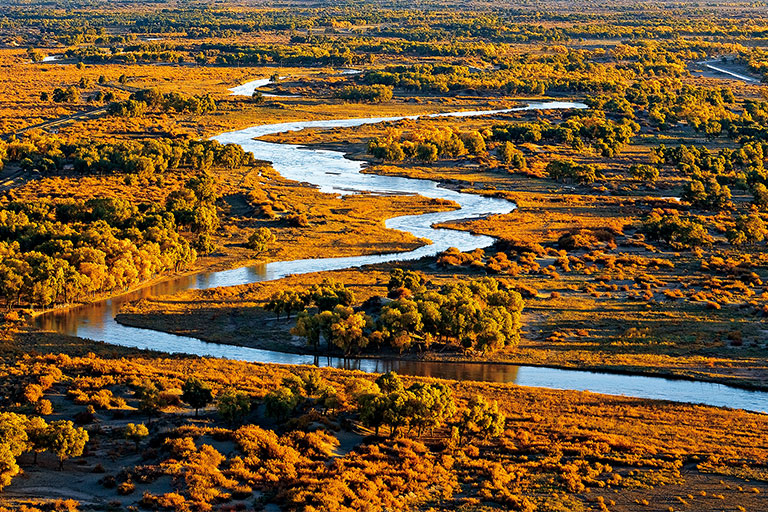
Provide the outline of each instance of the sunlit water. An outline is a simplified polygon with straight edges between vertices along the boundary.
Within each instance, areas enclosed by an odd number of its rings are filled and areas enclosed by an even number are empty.
[[[312,183],[324,192],[344,195],[364,191],[379,193],[407,193],[453,201],[461,207],[457,210],[393,218],[386,222],[387,227],[404,231],[431,240],[432,244],[407,252],[338,258],[323,258],[278,262],[218,272],[207,272],[171,279],[122,296],[67,310],[47,313],[37,318],[36,324],[41,328],[121,346],[275,364],[304,364],[376,372],[395,370],[400,373],[452,379],[503,382],[556,389],[588,390],[592,392],[713,405],[768,412],[768,393],[754,392],[711,383],[582,371],[485,363],[453,363],[325,357],[285,353],[231,345],[210,343],[191,337],[126,326],[114,321],[122,304],[141,298],[170,294],[189,289],[205,289],[278,279],[288,275],[342,269],[370,264],[413,259],[434,255],[450,247],[456,247],[464,251],[487,247],[493,243],[492,237],[473,235],[463,231],[432,228],[435,223],[509,213],[515,205],[502,199],[462,193],[444,188],[431,181],[360,173],[362,163],[346,159],[341,152],[325,150],[308,150],[296,145],[269,143],[253,139],[269,134],[312,128],[352,127],[367,124],[399,120],[403,117],[296,122],[257,126],[215,137],[221,143],[237,143],[261,160],[271,161],[275,170],[288,179]],[[517,110],[586,108],[585,104],[568,102],[547,102],[514,109],[435,114],[429,117],[449,116],[460,117],[503,113]]]
[[[229,89],[231,96],[244,96],[251,97],[256,90],[273,84],[270,78],[261,78],[241,84],[233,88]],[[282,95],[263,92],[262,96],[266,98],[298,98],[298,95]],[[284,76],[279,78],[285,78]]]
[[[706,67],[714,71],[728,75],[732,77],[746,82],[753,83],[757,83],[761,82],[758,79],[738,73],[716,65],[711,62],[706,62],[704,61],[699,63],[703,64]]]

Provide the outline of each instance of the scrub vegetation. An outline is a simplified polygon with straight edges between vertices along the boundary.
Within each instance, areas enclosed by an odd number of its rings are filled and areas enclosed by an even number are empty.
[[[434,256],[168,295],[148,294],[114,312],[119,323],[229,344],[322,358],[374,359],[385,369],[391,359],[485,365],[490,372],[517,364],[676,377],[768,391],[768,20],[762,3],[546,2],[505,4],[477,1],[234,3],[10,1],[0,14],[0,469],[0,511],[152,510],[421,511],[762,511],[768,509],[768,426],[765,414],[725,408],[484,382],[252,363],[122,348],[72,336],[78,308],[106,308],[106,298],[202,272],[250,266],[258,274],[268,262],[407,252],[431,242],[384,225],[392,217],[456,210],[454,202],[405,194],[326,194],[311,184],[287,179],[238,145],[215,142],[214,136],[256,125],[348,118],[401,118],[348,128],[315,128],[265,135],[262,141],[336,151],[363,163],[363,173],[429,180],[456,191],[513,202],[515,211],[435,225],[494,237],[492,246],[471,251],[449,248]],[[54,311],[59,314],[41,330],[34,319]],[[553,101],[573,102],[572,109],[545,108]],[[471,116],[433,116],[461,111],[493,113]]]

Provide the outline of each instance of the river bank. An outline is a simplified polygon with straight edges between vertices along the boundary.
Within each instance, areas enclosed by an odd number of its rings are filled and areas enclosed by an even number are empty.
[[[386,348],[375,353],[369,352],[347,357],[337,350],[312,352],[303,340],[289,333],[296,319],[279,319],[262,309],[273,292],[282,289],[304,289],[325,279],[331,279],[345,284],[355,295],[358,305],[376,295],[386,296],[387,267],[374,267],[288,276],[280,280],[210,290],[187,290],[172,295],[148,297],[122,306],[115,320],[122,325],[195,338],[208,342],[303,356],[353,361],[359,358],[386,361],[465,364],[518,365],[657,377],[717,383],[748,390],[768,390],[765,383],[768,367],[758,356],[717,354],[677,355],[661,352],[652,356],[640,353],[616,353],[606,349],[562,348],[533,339],[539,326],[535,318],[546,300],[528,299],[523,321],[525,328],[520,346],[491,355],[467,354],[431,350],[423,352],[399,354]],[[426,272],[433,283],[450,282],[453,276],[446,272],[439,272],[427,260],[410,264],[408,268]]]
[[[388,194],[405,192],[443,201],[453,201],[461,207],[456,210],[391,218],[385,222],[385,227],[407,232],[413,236],[432,240],[432,244],[408,252],[356,257],[313,259],[275,262],[265,265],[197,275],[177,285],[176,292],[186,289],[203,290],[280,279],[292,274],[307,274],[402,260],[411,261],[433,255],[453,246],[464,252],[487,247],[495,243],[492,237],[473,235],[464,231],[432,227],[437,224],[449,225],[459,219],[505,215],[514,210],[514,205],[505,199],[464,193],[442,187],[433,181],[361,173],[362,164],[345,158],[343,153],[327,150],[307,150],[300,146],[267,142],[255,139],[264,135],[313,128],[344,128],[393,120],[401,118],[374,118],[283,123],[258,126],[217,136],[219,142],[241,144],[246,151],[252,151],[258,159],[272,162],[274,170],[286,179],[309,182],[319,187],[319,191],[347,196],[364,191]],[[51,327],[63,332],[119,345],[242,359],[283,364],[318,364],[313,357],[232,345],[210,345],[196,338],[130,327],[114,320],[121,307],[130,297],[125,300],[113,300],[74,310],[57,318],[53,314],[39,319],[38,325]],[[583,108],[579,103],[545,103],[523,108],[477,112],[462,112],[434,115],[429,117],[469,117],[541,108]],[[602,392],[623,392],[614,386],[601,388]],[[143,299],[157,294],[158,290],[148,289]],[[703,393],[697,398],[705,402],[709,393]],[[372,371],[381,370],[381,366],[374,363]]]

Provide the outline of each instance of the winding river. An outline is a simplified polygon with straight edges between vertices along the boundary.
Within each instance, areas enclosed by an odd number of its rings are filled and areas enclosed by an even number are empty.
[[[236,143],[254,154],[257,159],[271,161],[275,170],[288,179],[315,184],[321,191],[343,195],[365,191],[382,194],[414,194],[453,201],[461,207],[452,211],[395,217],[386,221],[386,226],[429,239],[433,243],[409,252],[354,257],[309,259],[278,262],[218,272],[207,272],[170,279],[121,296],[62,311],[55,311],[39,316],[35,321],[39,328],[127,347],[276,364],[308,364],[373,372],[393,370],[403,374],[465,380],[504,382],[557,389],[586,390],[599,393],[731,407],[768,413],[768,393],[749,391],[713,383],[550,368],[480,363],[454,363],[325,357],[284,353],[231,345],[208,343],[195,338],[122,325],[114,320],[121,306],[129,301],[191,289],[204,289],[278,279],[288,275],[342,269],[377,263],[415,259],[436,254],[450,247],[456,247],[463,251],[487,247],[493,243],[492,237],[473,235],[467,232],[431,227],[436,223],[508,213],[514,209],[514,204],[502,199],[462,193],[444,188],[431,181],[360,173],[363,164],[345,158],[342,153],[328,150],[309,150],[296,145],[270,143],[254,139],[265,135],[309,128],[340,128],[419,117],[419,116],[309,121],[255,126],[215,137],[220,143]],[[585,104],[569,102],[547,102],[511,109],[433,114],[428,117],[452,116],[457,117],[487,115],[522,110],[571,109],[587,108]]]

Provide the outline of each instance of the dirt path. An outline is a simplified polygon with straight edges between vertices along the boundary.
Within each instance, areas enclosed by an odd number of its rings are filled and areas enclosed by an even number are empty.
[[[66,116],[27,127],[17,131],[13,134],[4,136],[7,138],[13,135],[19,135],[31,130],[38,129],[48,129],[71,122],[96,117],[107,112],[107,110],[111,104],[79,112]]]

